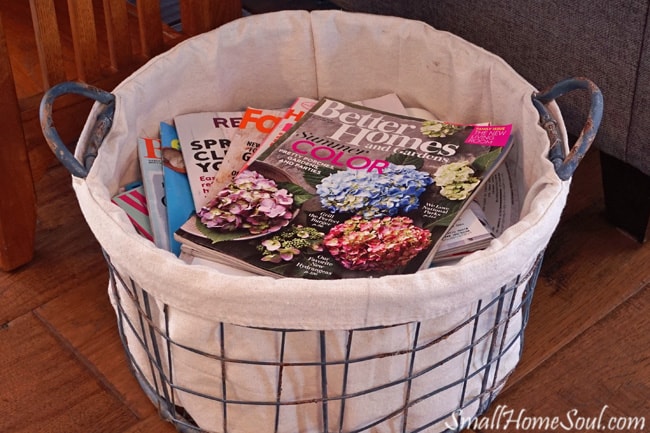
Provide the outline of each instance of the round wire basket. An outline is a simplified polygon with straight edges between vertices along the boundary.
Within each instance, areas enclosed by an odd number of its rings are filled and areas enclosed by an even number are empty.
[[[72,173],[75,192],[85,218],[103,250],[110,273],[109,296],[116,313],[119,333],[135,377],[163,416],[181,432],[220,433],[351,433],[460,431],[490,406],[521,358],[525,329],[544,250],[562,212],[571,175],[594,139],[602,113],[602,94],[588,79],[569,79],[539,93],[499,58],[448,33],[436,31],[422,22],[337,11],[286,11],[280,13],[248,17],[182,43],[148,63],[110,93],[72,82],[51,88],[44,97],[40,112],[44,135],[57,156]],[[474,253],[459,262],[406,275],[326,281],[233,275],[202,265],[190,265],[138,235],[124,213],[110,201],[121,186],[137,177],[136,137],[158,130],[160,121],[188,111],[223,111],[242,106],[283,106],[300,95],[324,95],[359,100],[394,89],[407,105],[442,112],[462,123],[498,116],[495,122],[512,123],[519,146],[505,163],[516,171],[523,201],[519,222],[503,231],[486,250]],[[73,157],[59,138],[51,122],[53,100],[65,93],[80,93],[96,100]],[[588,89],[593,99],[585,129],[569,152],[565,144],[567,136],[555,99],[574,89]],[[251,86],[260,76],[254,65],[265,65],[264,82]],[[440,98],[440,89],[456,98]]]

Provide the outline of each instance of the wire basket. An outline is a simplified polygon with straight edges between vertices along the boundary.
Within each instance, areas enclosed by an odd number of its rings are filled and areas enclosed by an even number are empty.
[[[85,218],[104,251],[110,272],[109,293],[130,366],[148,396],[180,432],[222,433],[437,432],[462,430],[473,418],[483,413],[501,390],[520,359],[529,310],[544,251],[562,213],[572,173],[593,140],[602,114],[602,94],[592,82],[583,78],[569,79],[539,93],[499,58],[459,38],[416,21],[336,11],[287,11],[244,18],[189,40],[149,62],[110,93],[78,83],[65,83],[48,90],[40,107],[44,135],[57,156],[72,173],[75,192]],[[489,118],[500,124],[512,124],[517,145],[506,161],[522,199],[519,222],[504,230],[487,249],[472,254],[459,262],[406,275],[329,281],[235,275],[200,265],[190,266],[137,234],[125,214],[109,200],[121,186],[137,177],[136,137],[156,133],[161,121],[189,111],[228,111],[247,105],[261,107],[287,106],[296,96],[326,96],[359,101],[388,91],[396,92],[407,106],[419,107],[460,123],[474,123]],[[61,142],[52,124],[51,106],[64,93],[78,93],[96,100],[73,156]],[[590,90],[591,105],[585,128],[569,153],[565,128],[555,98],[575,89]]]
[[[174,397],[179,393],[188,393],[207,401],[212,408],[220,413],[222,433],[230,431],[228,414],[232,409],[248,411],[254,420],[256,411],[250,407],[264,407],[273,428],[268,431],[280,432],[285,408],[292,407],[291,416],[303,406],[320,421],[317,431],[354,433],[372,431],[421,432],[435,426],[440,431],[460,431],[475,417],[485,411],[501,389],[510,373],[499,374],[502,358],[520,355],[531,302],[542,259],[540,254],[530,269],[499,289],[494,298],[477,301],[475,311],[455,327],[432,336],[421,336],[422,322],[403,323],[389,327],[391,333],[402,333],[411,336],[400,346],[371,355],[354,356],[351,350],[358,334],[366,334],[363,338],[381,338],[381,333],[388,327],[333,331],[257,328],[240,328],[237,335],[245,337],[248,330],[256,337],[257,332],[269,333],[278,346],[275,354],[263,353],[255,360],[230,356],[230,347],[226,343],[225,333],[230,324],[218,322],[220,338],[216,353],[197,347],[190,347],[170,339],[168,329],[167,306],[163,306],[162,329],[152,315],[152,297],[146,290],[119,274],[106,256],[110,272],[112,298],[117,301],[118,328],[134,374],[163,417],[173,423],[180,432],[214,433],[214,430],[202,430]],[[176,383],[174,376],[174,359],[169,356],[163,360],[164,353],[171,354],[174,349],[188,351],[214,361],[215,375],[219,378],[212,393],[194,391]],[[271,400],[245,400],[230,396],[228,372],[233,365],[242,370],[250,369],[253,375],[260,368],[273,370],[275,399]],[[400,398],[394,409],[350,427],[346,421],[346,406],[358,398],[396,388]],[[350,391],[347,386],[351,367],[363,369],[365,364],[392,358],[407,367],[395,377],[382,377],[370,386]],[[320,386],[320,395],[308,400],[283,395],[284,379],[294,369],[306,367],[317,370],[316,378]],[[306,359],[291,362],[285,359],[287,335],[297,333],[304,334],[300,340],[313,340],[318,348]],[[457,398],[445,401],[447,409],[443,411],[417,410],[427,406],[427,400],[436,400],[447,391],[460,387]],[[467,334],[472,337],[453,350],[440,352],[433,358],[422,353],[435,350],[442,341]],[[442,375],[441,384],[424,388],[416,395],[410,391],[413,381],[426,380],[427,375]],[[133,357],[134,344],[128,347],[126,333],[136,337],[138,347],[147,355],[148,362],[140,366]],[[344,340],[343,357],[331,359],[327,353],[329,338]],[[455,376],[446,375],[445,364],[461,358],[463,368]],[[467,392],[467,382],[480,379],[480,387],[473,393]],[[332,369],[341,370],[339,381],[334,388],[329,373]],[[479,408],[469,417],[463,416],[467,408],[475,405]],[[136,317],[130,317],[126,310],[137,311]],[[415,422],[408,414],[418,411]],[[483,353],[483,358],[475,360],[475,353]]]

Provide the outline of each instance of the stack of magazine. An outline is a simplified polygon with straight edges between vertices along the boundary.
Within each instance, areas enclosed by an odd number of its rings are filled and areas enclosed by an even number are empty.
[[[498,170],[505,170],[504,159],[512,147],[512,125],[473,124],[463,125],[434,120],[421,110],[405,109],[397,95],[393,94],[354,103],[325,97],[320,99],[298,98],[289,108],[280,110],[249,107],[244,111],[187,113],[175,117],[172,122],[161,122],[160,137],[143,137],[138,141],[143,185],[151,228],[149,234],[157,246],[174,252],[189,263],[209,264],[238,273],[318,279],[360,278],[411,272],[450,262],[487,246],[495,234],[493,210],[496,206],[477,200],[489,178]],[[113,199],[130,213],[120,198],[133,192],[128,188]],[[143,205],[139,200],[139,217],[141,221]]]

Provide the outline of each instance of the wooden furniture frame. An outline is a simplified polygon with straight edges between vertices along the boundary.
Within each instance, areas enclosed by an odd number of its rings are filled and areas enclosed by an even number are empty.
[[[188,37],[204,32],[241,16],[241,0],[180,0],[182,31],[175,31],[160,21],[160,0],[137,0],[135,7],[124,0],[33,0],[25,1],[1,0],[0,5],[0,127],[4,137],[0,145],[0,182],[3,191],[0,201],[0,270],[9,271],[28,263],[33,258],[36,223],[36,198],[34,186],[54,159],[41,133],[38,111],[43,92],[60,81],[78,80],[109,90],[149,59]],[[66,143],[74,143],[85,122],[92,101],[72,96],[61,98],[53,112],[59,134]]]

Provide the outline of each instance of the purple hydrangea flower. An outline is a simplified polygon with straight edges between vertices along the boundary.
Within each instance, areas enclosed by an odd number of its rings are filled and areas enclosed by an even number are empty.
[[[244,170],[227,187],[223,189],[204,207],[197,214],[203,224],[210,228],[225,232],[244,229],[253,234],[274,232],[287,225],[293,217],[292,207],[293,203],[293,196],[286,189],[279,189],[274,181],[266,178],[254,171]]]

